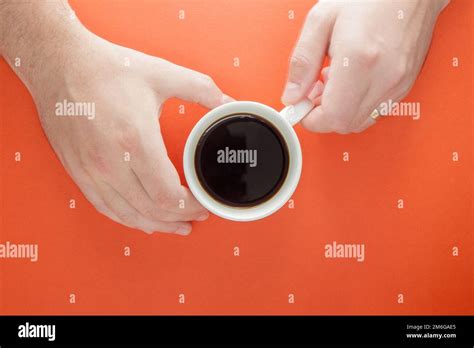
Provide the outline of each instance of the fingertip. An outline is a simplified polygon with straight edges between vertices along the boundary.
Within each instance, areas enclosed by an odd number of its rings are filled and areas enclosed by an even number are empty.
[[[199,216],[207,212],[207,211],[203,205],[196,199],[192,193],[187,187],[181,185],[182,193],[180,196],[182,201],[180,201],[185,203],[182,205],[183,211],[183,213],[186,213],[186,215],[191,217],[195,216]]]
[[[230,102],[234,102],[237,101],[233,98],[225,94],[224,93],[221,99],[221,105],[223,104],[232,103]]]
[[[308,93],[308,97],[310,100],[314,100],[315,99],[322,94],[324,89],[324,85],[322,81],[318,80],[313,86],[309,94]]]
[[[208,213],[207,211],[203,213],[198,216],[195,220],[196,221],[204,221],[208,219],[209,217],[209,211]]]
[[[183,224],[176,229],[175,234],[186,236],[190,234],[192,229],[191,224]]]
[[[291,105],[297,103],[302,97],[302,87],[300,84],[293,82],[288,82],[285,87],[284,91],[282,95],[281,100],[284,105]]]

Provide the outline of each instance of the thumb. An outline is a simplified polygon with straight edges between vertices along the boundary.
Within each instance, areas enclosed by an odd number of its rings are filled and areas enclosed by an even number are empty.
[[[156,87],[160,95],[169,98],[176,97],[185,100],[197,103],[207,108],[212,109],[222,104],[235,100],[230,97],[225,95],[215,83],[212,78],[205,74],[165,61],[161,62],[167,66],[157,72],[159,76]]]
[[[290,59],[288,78],[282,97],[282,101],[285,105],[294,104],[300,100],[306,95],[318,76],[324,60],[328,46],[334,16],[321,5],[319,3],[310,10],[297,43]]]

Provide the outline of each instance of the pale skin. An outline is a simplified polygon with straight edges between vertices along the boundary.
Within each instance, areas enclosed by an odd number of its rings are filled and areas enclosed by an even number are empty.
[[[11,2],[5,1],[0,4],[0,53],[28,88],[36,104],[44,130],[53,148],[67,171],[87,198],[97,210],[118,223],[150,233],[157,231],[188,235],[191,231],[191,221],[203,221],[209,214],[181,183],[175,168],[168,157],[158,121],[162,104],[172,96],[198,103],[208,108],[213,108],[232,99],[224,94],[208,76],[176,65],[162,59],[111,43],[90,32],[79,22],[66,2],[52,1]],[[358,133],[376,122],[368,116],[380,103],[390,99],[397,101],[407,94],[419,73],[427,53],[436,19],[449,0],[353,1],[321,0],[309,13],[290,61],[288,83],[282,98],[283,104],[294,104],[306,96],[315,101],[316,108],[302,121],[304,127],[315,132]],[[55,113],[55,103],[63,101],[95,102],[97,115],[94,119],[57,117]],[[320,71],[326,54],[331,58],[330,67]],[[15,58],[21,58],[21,67],[15,67]],[[403,19],[398,18],[399,10],[403,11]],[[349,64],[344,67],[346,57]],[[130,160],[125,160],[127,152]]]
[[[333,132],[344,134],[362,131],[375,124],[375,120],[369,116],[380,104],[389,100],[399,101],[407,95],[421,70],[430,45],[433,31],[438,16],[450,0],[353,0],[349,1],[337,0],[320,0],[308,13],[302,31],[291,56],[287,82],[282,97],[282,102],[287,105],[294,104],[307,96],[314,101],[315,107],[302,122],[303,127],[314,132]],[[330,60],[330,66],[322,69],[324,59],[327,55]]]
[[[232,100],[221,91],[209,76],[107,41],[90,32],[82,25],[66,2],[58,1],[33,1],[29,3],[7,2],[0,4],[0,23],[1,29],[0,52],[28,88],[35,102],[45,134],[64,167],[86,197],[98,211],[115,221],[124,225],[150,233],[157,231],[188,235],[192,228],[191,221],[202,221],[208,218],[208,213],[181,182],[175,167],[168,157],[158,121],[162,105],[167,99],[175,97],[200,104],[210,109]],[[96,117],[90,120],[84,117],[58,117],[55,113],[55,104],[64,100],[95,103]],[[20,68],[15,66],[15,60],[18,56],[21,60]]]

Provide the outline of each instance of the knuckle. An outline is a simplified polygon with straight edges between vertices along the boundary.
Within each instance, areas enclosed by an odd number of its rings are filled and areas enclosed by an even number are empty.
[[[196,92],[192,98],[192,100],[197,103],[214,103],[218,104],[221,97],[221,93],[214,81],[210,76],[203,74],[199,73],[195,81],[194,81],[197,93]]]
[[[332,128],[334,132],[341,134],[346,134],[350,133],[352,128],[349,126],[351,125],[346,122],[338,121],[336,121],[332,123]]]
[[[202,87],[206,89],[211,89],[215,87],[215,83],[213,79],[209,76],[204,74],[201,74],[199,78],[199,82]]]
[[[136,226],[137,224],[138,218],[138,214],[135,212],[128,211],[126,212],[120,211],[116,211],[115,213],[118,219],[124,224],[130,226]]]
[[[380,47],[376,44],[367,44],[363,46],[355,46],[350,49],[351,54],[349,55],[365,66],[371,67],[378,61],[381,53]]]
[[[399,59],[395,65],[390,70],[388,77],[388,83],[390,88],[396,87],[403,83],[407,75],[408,71],[409,70],[407,61],[404,59]]]
[[[93,204],[95,209],[100,213],[103,215],[111,217],[109,215],[109,210],[105,204],[101,203],[96,203],[94,204]]]
[[[322,19],[322,16],[320,16],[320,8],[316,5],[311,8],[311,9],[308,13],[306,19],[307,21],[314,22],[319,22],[320,19]]]
[[[305,49],[301,46],[296,46],[295,50],[290,58],[290,71],[295,72],[303,71],[309,69],[311,65],[311,60],[309,59],[307,54],[303,53]]]
[[[140,228],[141,230],[142,231],[147,234],[150,235],[154,233],[154,230],[152,228],[146,227],[142,227]]]
[[[327,20],[329,16],[328,16],[326,4],[319,2],[314,6],[313,6],[309,12],[308,13],[306,19],[311,22],[314,25],[324,24]]]

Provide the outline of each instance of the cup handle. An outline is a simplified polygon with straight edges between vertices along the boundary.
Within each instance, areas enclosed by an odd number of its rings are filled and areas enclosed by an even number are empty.
[[[293,126],[300,122],[310,111],[314,109],[315,105],[307,98],[294,105],[290,105],[281,110],[280,114]]]

